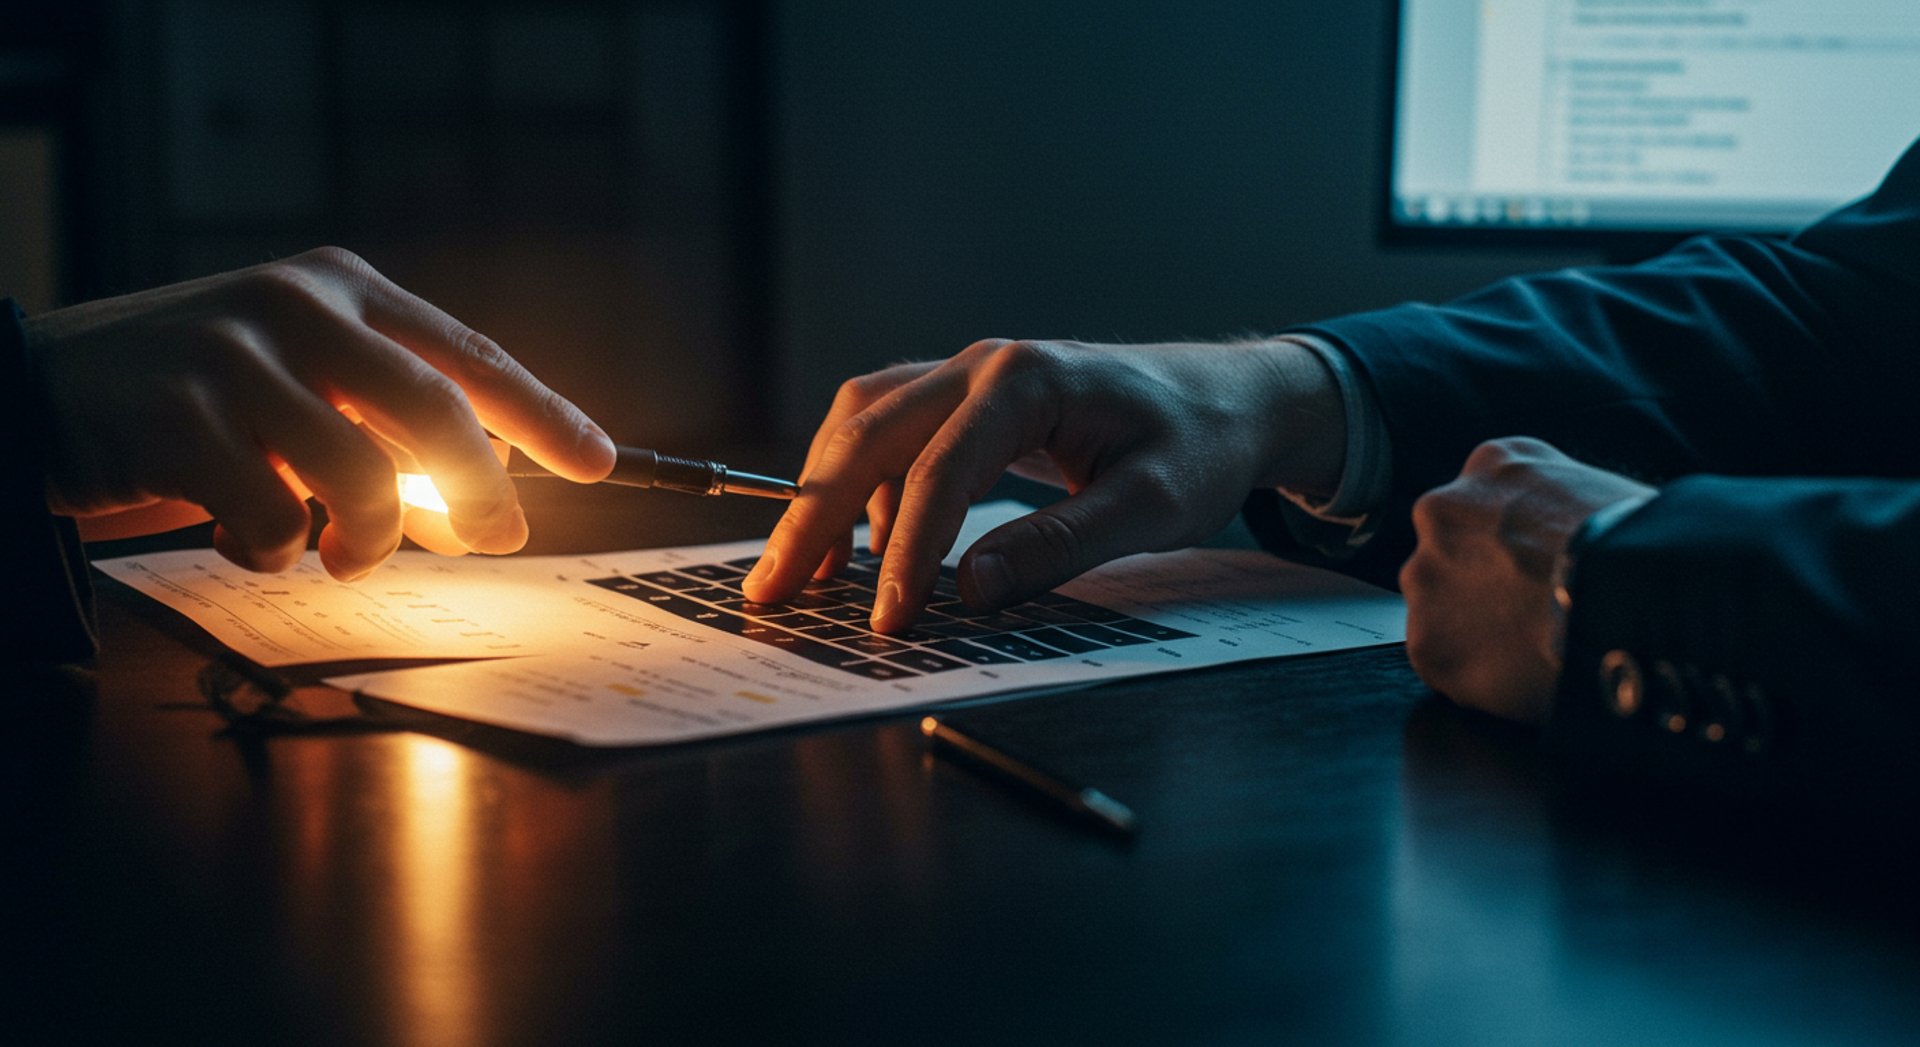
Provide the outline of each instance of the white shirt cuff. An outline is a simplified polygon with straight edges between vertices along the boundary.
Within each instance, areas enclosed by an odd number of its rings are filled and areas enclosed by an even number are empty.
[[[1319,338],[1302,334],[1280,335],[1280,339],[1303,347],[1314,353],[1333,375],[1343,403],[1346,431],[1345,459],[1338,486],[1331,497],[1322,499],[1282,488],[1278,493],[1318,524],[1334,526],[1314,526],[1307,521],[1288,521],[1296,537],[1327,555],[1351,554],[1373,534],[1367,518],[1387,494],[1391,480],[1391,446],[1385,424],[1372,393],[1343,354]],[[1305,530],[1295,524],[1308,523]]]

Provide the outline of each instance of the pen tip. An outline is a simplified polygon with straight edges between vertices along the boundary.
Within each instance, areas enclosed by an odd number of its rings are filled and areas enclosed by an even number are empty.
[[[1088,812],[1112,829],[1125,834],[1132,834],[1136,828],[1136,817],[1130,808],[1096,789],[1089,788],[1082,791],[1081,798]]]

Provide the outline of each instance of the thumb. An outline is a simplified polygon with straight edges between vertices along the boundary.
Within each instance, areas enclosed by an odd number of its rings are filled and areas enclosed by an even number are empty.
[[[967,604],[982,609],[997,609],[1032,598],[1115,558],[1168,546],[1180,528],[1179,509],[1157,494],[1165,488],[1143,475],[1123,476],[1110,471],[1075,495],[1000,526],[979,539],[962,558],[957,571],[960,593]]]

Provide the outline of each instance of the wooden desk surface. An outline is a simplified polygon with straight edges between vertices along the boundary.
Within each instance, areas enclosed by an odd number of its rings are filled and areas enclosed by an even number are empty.
[[[107,648],[92,672],[31,672],[4,744],[0,928],[13,962],[0,991],[0,1041],[490,1043],[675,1042],[1500,1043],[1912,1042],[1920,1033],[1920,956],[1911,894],[1839,858],[1649,810],[1598,820],[1560,804],[1528,736],[1432,700],[1392,648],[1153,679],[979,707],[959,719],[1135,806],[1144,829],[1130,847],[1089,832],[956,765],[929,758],[909,715],[660,750],[597,752],[450,721],[429,731],[242,741],[224,735],[193,684],[206,652],[174,619],[123,591],[107,591],[102,612]],[[751,512],[692,503],[621,529],[610,548],[752,533],[766,524]],[[551,552],[624,512],[597,494],[578,509],[530,508]]]

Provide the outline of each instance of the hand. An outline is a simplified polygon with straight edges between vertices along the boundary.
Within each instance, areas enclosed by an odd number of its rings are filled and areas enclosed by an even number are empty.
[[[605,433],[490,341],[386,280],[351,252],[325,247],[287,260],[43,314],[25,324],[44,413],[49,508],[78,518],[90,538],[140,533],[215,518],[215,547],[240,566],[272,572],[290,567],[304,551],[310,527],[308,492],[329,510],[318,548],[327,571],[344,580],[365,576],[395,550],[403,529],[391,445],[429,470],[450,506],[450,531],[428,541],[497,554],[523,546],[528,530],[513,487],[487,438],[488,428],[558,474],[580,481],[596,481],[612,468],[615,452]]]
[[[1560,656],[1551,588],[1553,565],[1575,531],[1595,510],[1623,499],[1652,496],[1654,489],[1622,476],[1579,463],[1538,439],[1515,437],[1482,443],[1469,457],[1458,479],[1419,498],[1412,513],[1419,544],[1399,575],[1408,608],[1408,655],[1417,673],[1432,687],[1460,704],[1514,720],[1537,723],[1544,720],[1559,672]]]
[[[925,603],[969,506],[1009,469],[1066,487],[1070,496],[983,536],[959,564],[959,588],[967,604],[989,610],[1032,597],[1117,556],[1186,546],[1212,534],[1229,521],[1252,489],[1268,485],[1329,494],[1338,478],[1346,440],[1341,403],[1332,375],[1311,351],[1295,344],[1104,346],[994,339],[976,343],[945,362],[902,365],[845,383],[811,445],[800,495],[784,515],[745,586],[750,598],[770,603],[789,597],[809,579],[836,573],[850,554],[850,531],[865,505],[875,550],[885,553],[872,625],[883,632],[905,629]]]

